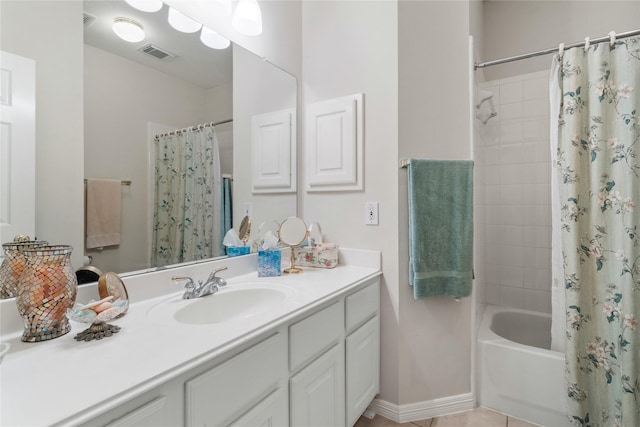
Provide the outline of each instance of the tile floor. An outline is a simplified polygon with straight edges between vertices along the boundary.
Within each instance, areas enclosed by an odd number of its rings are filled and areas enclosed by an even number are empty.
[[[471,410],[446,416],[400,424],[387,419],[377,414],[372,420],[362,416],[356,423],[354,427],[536,427],[537,425],[485,408],[478,408]]]

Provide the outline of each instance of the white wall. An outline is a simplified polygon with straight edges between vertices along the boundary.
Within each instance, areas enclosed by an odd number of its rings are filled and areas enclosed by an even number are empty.
[[[468,1],[399,1],[399,126],[398,151],[401,158],[470,159],[469,85],[468,38],[470,27],[470,11]],[[401,328],[400,353],[400,403],[430,401],[440,398],[468,394],[471,390],[471,298],[465,298],[459,303],[450,298],[431,298],[415,301],[408,283],[408,214],[406,169],[394,172],[399,176],[399,284],[399,297]]]
[[[83,87],[82,1],[9,1],[3,0],[0,4],[1,49],[36,60],[36,220],[35,229],[38,238],[54,244],[69,244],[73,246],[72,263],[76,268],[82,265],[83,241],[84,202],[83,193]]]
[[[582,41],[586,37],[594,38],[606,36],[611,29],[619,33],[640,28],[640,2],[636,0],[558,1],[492,1],[484,2],[484,13],[482,49],[482,60],[484,61],[522,54],[554,47],[562,43],[567,44]],[[487,81],[509,76],[550,69],[551,55],[539,57],[491,67],[485,70]]]
[[[121,245],[114,247],[108,247],[101,251],[87,250],[87,254],[93,256],[93,265],[104,271],[128,272],[149,267],[148,248],[151,214],[148,207],[149,192],[154,190],[149,186],[149,153],[148,122],[159,123],[178,129],[214,120],[205,114],[207,97],[204,89],[176,78],[91,46],[85,44],[85,89],[84,93],[85,145],[84,174],[88,178],[111,178],[132,180],[131,186],[123,186],[122,205]]]
[[[397,213],[398,209],[398,116],[397,103],[398,71],[397,58],[398,32],[397,5],[393,1],[303,1],[302,6],[302,26],[303,100],[301,113],[304,118],[304,105],[360,92],[364,93],[364,191],[315,193],[299,192],[303,208],[300,214],[306,221],[319,221],[327,240],[345,247],[376,249],[381,251],[384,276],[382,292],[381,398],[397,404],[399,396],[399,317]],[[364,204],[368,201],[379,201],[379,226],[364,226]],[[304,144],[300,144],[299,159],[304,159]]]

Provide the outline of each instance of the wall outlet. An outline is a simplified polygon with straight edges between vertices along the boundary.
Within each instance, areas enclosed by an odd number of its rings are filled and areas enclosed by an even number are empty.
[[[365,225],[379,225],[378,212],[378,202],[365,202]]]
[[[246,216],[251,217],[252,215],[252,207],[253,207],[251,202],[244,202],[243,216]]]

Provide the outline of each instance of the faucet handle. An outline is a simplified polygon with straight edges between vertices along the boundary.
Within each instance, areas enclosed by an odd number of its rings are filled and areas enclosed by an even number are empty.
[[[221,271],[227,270],[229,268],[225,266],[222,267],[215,270],[209,275],[208,282],[215,280],[219,282],[219,286],[224,286],[226,285],[226,281],[219,277],[216,277],[216,274]]]
[[[191,277],[183,276],[172,276],[171,279],[173,281],[177,281],[175,282],[182,281],[187,281],[185,288],[190,289],[194,289],[196,286],[192,278]]]

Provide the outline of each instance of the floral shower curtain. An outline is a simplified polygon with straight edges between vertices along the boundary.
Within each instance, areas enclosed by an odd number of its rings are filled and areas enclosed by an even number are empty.
[[[158,267],[183,262],[203,259],[220,256],[222,213],[222,188],[218,142],[213,126],[199,127],[157,136],[155,140],[156,157],[155,162],[155,185],[154,218],[152,249],[152,264]]]
[[[557,161],[561,215],[564,280],[566,296],[566,352],[568,411],[570,420],[576,425],[605,426],[640,426],[640,339],[637,319],[640,313],[640,215],[636,205],[640,199],[640,38],[630,38],[567,51],[561,59],[559,82],[561,99],[558,133]]]

